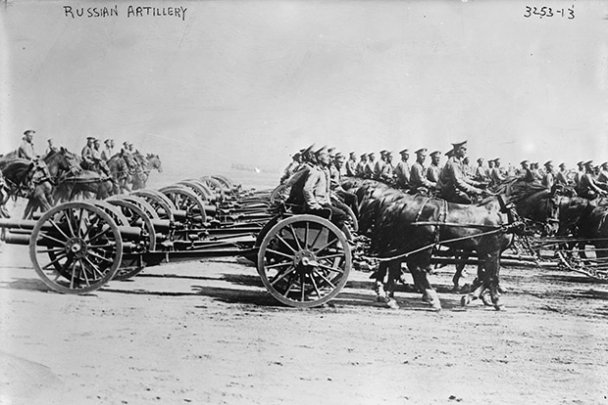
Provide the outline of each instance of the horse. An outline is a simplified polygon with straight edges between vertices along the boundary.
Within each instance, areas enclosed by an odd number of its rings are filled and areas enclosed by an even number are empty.
[[[132,189],[135,190],[145,188],[151,170],[156,170],[160,173],[162,173],[162,164],[160,159],[158,155],[148,153],[145,157],[137,150],[133,155],[137,163],[135,172],[132,178]]]
[[[71,152],[66,152],[73,161],[77,163],[71,172],[69,176],[66,176],[59,180],[54,192],[54,197],[56,201],[71,201],[75,199],[80,195],[87,197],[91,196],[96,199],[104,199],[113,194],[114,186],[114,182],[111,177],[103,176],[96,172],[91,170],[86,170],[82,169],[82,159],[77,155]]]
[[[107,163],[111,175],[114,181],[114,194],[118,194],[132,191],[129,185],[130,181],[130,173],[135,167],[137,163],[131,155],[127,153],[117,153],[108,160]]]
[[[487,198],[478,204],[466,205],[453,203],[437,198],[419,195],[411,195],[376,182],[368,180],[359,183],[350,190],[356,192],[360,202],[359,232],[371,238],[371,251],[379,256],[382,264],[376,274],[377,292],[379,296],[387,289],[392,292],[394,288],[394,281],[400,273],[401,262],[405,261],[415,283],[423,293],[423,300],[428,301],[436,311],[442,308],[436,292],[428,281],[427,272],[430,268],[432,252],[437,245],[446,245],[452,249],[476,254],[479,260],[478,275],[469,294],[462,296],[461,303],[464,307],[487,291],[495,308],[501,309],[499,286],[500,254],[513,242],[513,232],[519,229],[514,224],[516,214],[510,206],[509,198],[500,196]],[[383,280],[387,268],[389,272],[388,283],[384,285]],[[386,303],[396,303],[389,292]]]
[[[54,200],[52,195],[53,189],[53,184],[63,173],[68,172],[73,169],[74,165],[69,153],[66,149],[62,148],[58,151],[50,151],[47,155],[42,158],[44,165],[37,164],[31,161],[24,159],[3,157],[0,161],[0,168],[7,182],[9,194],[15,198],[27,192],[27,196],[28,202],[25,209],[23,217],[25,219],[31,218],[38,208],[43,212],[51,208],[54,204]],[[30,188],[30,184],[34,186]]]

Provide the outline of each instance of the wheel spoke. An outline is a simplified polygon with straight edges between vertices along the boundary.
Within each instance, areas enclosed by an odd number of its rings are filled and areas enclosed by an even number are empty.
[[[322,260],[334,258],[339,257],[343,257],[344,255],[344,253],[335,253],[337,254],[333,254],[324,256],[317,256],[317,260]]]
[[[77,236],[75,232],[74,233],[73,223],[74,219],[72,210],[68,208],[67,212],[66,221],[68,224],[69,229],[72,236],[72,237],[76,237]],[[65,216],[65,211],[64,214]]]
[[[296,243],[297,248],[298,250],[302,250],[299,239],[296,234],[295,230],[292,225],[289,225],[289,228],[292,235]]]
[[[62,241],[50,236],[45,233],[41,232],[40,235],[41,237],[46,238],[55,242],[59,243],[60,245],[64,245],[66,241]]]
[[[293,256],[291,256],[282,252],[272,249],[268,248],[267,247],[266,251],[272,253],[285,257],[291,260],[293,260]]]
[[[87,258],[85,256],[85,259],[88,263],[93,269],[98,275],[99,273],[99,277],[102,278],[104,277],[103,273],[99,270],[95,264]]]
[[[295,271],[295,267],[292,267],[292,268],[285,272],[279,276],[275,277],[275,278],[271,283],[272,286],[274,286],[277,282],[281,280],[288,275],[294,272]]]
[[[301,287],[301,302],[304,302],[305,300],[305,278],[304,274],[302,274],[300,275]]]
[[[335,289],[336,287],[333,283],[321,274],[314,270],[313,269],[313,273],[321,278],[328,284],[333,288]]]
[[[289,279],[289,283],[290,283],[288,288],[282,295],[286,297],[287,297],[289,293],[293,287],[294,285],[293,281],[293,277],[290,277]]]
[[[296,250],[289,244],[279,235],[277,233],[276,237],[286,246],[294,253],[296,253]]]
[[[314,277],[311,277],[311,282],[316,293],[319,298],[321,298],[321,295],[317,285]]]
[[[72,269],[70,281],[70,289],[73,289],[74,287],[75,269],[76,262],[74,262],[71,267]]]
[[[319,230],[318,231],[313,241],[309,246],[312,249],[314,247],[318,240],[322,232],[323,231]]]
[[[332,267],[319,263],[318,262],[318,266],[324,269],[335,272],[342,274],[345,272],[341,269]]]
[[[79,258],[81,268],[83,268],[83,273],[82,271],[87,286],[90,286],[90,284],[87,273],[86,268],[83,263],[81,258],[80,260]]]
[[[52,253],[61,252],[65,252],[65,248],[61,247],[56,247],[52,248],[40,250],[37,250],[36,253]]]
[[[305,224],[304,244],[304,248],[305,250],[308,249],[308,245],[309,227],[309,222],[307,221],[305,222],[306,226]]]
[[[109,259],[98,254],[92,251],[89,251],[88,254],[100,260],[101,260],[105,261],[109,263],[113,263],[113,260]]]
[[[58,225],[55,222],[55,221],[49,218],[49,221],[57,231],[59,231],[63,237],[67,240],[71,238],[67,235],[66,235],[64,231],[60,229]]]
[[[109,227],[107,228],[88,240],[88,242],[89,244],[103,235],[107,233],[110,229]]]
[[[67,256],[67,253],[64,253],[57,255],[57,257],[53,260],[44,266],[43,269],[49,269],[49,267],[59,262],[59,261]]]
[[[270,265],[264,265],[265,269],[277,268],[278,267],[289,265],[293,265],[293,262],[291,261],[284,261],[286,262],[282,262]]]
[[[326,249],[337,242],[339,240],[336,238],[329,242],[325,245],[320,248],[319,248],[313,251],[316,253],[320,252]]]
[[[80,237],[83,224],[83,220],[84,214],[83,216],[84,208],[81,208],[80,211],[80,213],[78,227],[77,232],[78,230],[78,237],[79,235]]]

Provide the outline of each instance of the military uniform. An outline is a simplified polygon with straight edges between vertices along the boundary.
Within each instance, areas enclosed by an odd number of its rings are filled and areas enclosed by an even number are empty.
[[[483,191],[475,187],[480,184],[466,177],[464,170],[464,166],[461,159],[456,156],[451,156],[446,163],[440,173],[438,187],[440,190],[441,197],[450,202],[469,204],[474,202],[470,195],[481,194]],[[454,148],[462,147],[466,142],[454,144]]]
[[[17,157],[22,159],[33,160],[37,158],[36,153],[35,155],[34,147],[33,143],[32,143],[28,141],[24,138],[18,149]]]
[[[394,174],[396,182],[396,186],[403,189],[408,187],[410,182],[410,167],[406,160],[404,160],[403,155],[409,151],[405,149],[399,152],[402,155],[402,159],[396,166],[394,170]]]
[[[83,168],[86,170],[95,170],[95,161],[94,157],[93,146],[88,144],[86,145],[85,145],[81,151],[82,163]],[[88,136],[87,141],[91,141],[95,138],[89,137]]]
[[[354,154],[351,153],[349,160],[345,163],[345,165],[346,175],[350,177],[355,177],[357,174],[357,163]]]
[[[427,170],[420,162],[416,162],[411,166],[410,176],[410,180],[409,184],[411,189],[417,190],[423,187],[429,189],[434,189],[438,185],[434,182],[432,182],[426,177]]]
[[[361,159],[357,165],[355,171],[356,176],[362,178],[365,176],[365,167],[367,163],[367,157],[364,153],[364,155],[361,155]]]

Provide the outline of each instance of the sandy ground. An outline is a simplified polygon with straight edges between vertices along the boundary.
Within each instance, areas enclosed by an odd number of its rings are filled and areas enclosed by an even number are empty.
[[[375,302],[367,273],[353,272],[343,293],[326,307],[304,310],[279,307],[262,287],[255,269],[234,258],[166,265],[148,269],[132,281],[110,283],[107,288],[87,296],[69,296],[48,292],[29,264],[26,247],[4,245],[0,257],[0,404],[184,404],[347,404],[460,403],[472,404],[523,403],[608,403],[608,285],[595,283],[575,274],[541,269],[503,269],[505,311],[498,312],[479,303],[464,310],[459,307],[459,295],[449,292],[452,268],[441,269],[432,278],[445,308],[437,314],[419,299],[419,295],[402,290],[396,294],[402,309],[390,310]]]

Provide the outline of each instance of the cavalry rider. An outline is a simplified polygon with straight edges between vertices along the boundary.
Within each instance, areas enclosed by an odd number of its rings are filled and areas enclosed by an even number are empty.
[[[410,167],[408,163],[409,155],[409,149],[404,149],[399,152],[401,156],[401,161],[395,166],[394,172],[396,183],[397,188],[405,189],[409,186],[410,178]]]
[[[600,188],[596,183],[594,178],[594,174],[593,161],[591,160],[584,163],[585,173],[581,176],[578,188],[576,190],[579,196],[590,199],[595,199],[598,195],[603,196],[608,195],[608,193]]]
[[[47,139],[47,144],[48,142],[47,148],[45,152],[45,155],[47,155],[51,153],[52,152],[57,152],[58,150],[58,148],[53,144],[53,140],[54,139],[51,138]]]
[[[521,167],[520,172],[520,176],[521,180],[528,182],[532,182],[535,180],[533,175],[530,169],[529,162],[528,160],[524,160],[520,162]]]
[[[439,179],[438,188],[440,189],[441,197],[448,201],[458,203],[469,204],[473,202],[473,195],[479,195],[483,194],[483,190],[478,188],[483,184],[468,178],[465,174],[462,161],[465,157],[467,152],[466,141],[453,144],[453,153],[441,171]]]
[[[438,183],[429,181],[426,176],[426,170],[424,166],[424,163],[426,159],[427,149],[425,148],[421,148],[415,152],[417,157],[416,162],[412,165],[410,175],[410,182],[409,184],[411,192],[415,193],[423,191],[430,191],[435,189]]]
[[[26,159],[32,161],[38,158],[34,151],[33,136],[36,132],[33,130],[26,130],[22,139],[23,140],[19,147],[17,151],[17,157],[22,159]]]
[[[546,170],[541,182],[548,190],[552,190],[556,182],[555,181],[555,175],[554,170],[553,163],[550,159],[549,161],[545,162],[544,166],[545,166]]]
[[[311,167],[308,175],[303,187],[302,192],[304,199],[304,212],[321,216],[330,220],[341,229],[348,217],[344,211],[332,205],[330,195],[330,178],[328,169],[330,162],[330,156],[326,147],[323,147],[315,152],[317,163]]]
[[[94,157],[93,146],[95,138],[90,136],[87,139],[87,144],[83,148],[81,152],[82,162],[81,166],[86,170],[95,170],[95,161]]]
[[[386,151],[385,154],[385,164],[379,178],[382,181],[388,182],[392,182],[393,181],[394,173],[394,167],[392,162],[393,158],[391,151]]]
[[[286,168],[285,167],[284,173],[280,180],[281,185],[283,183],[291,177],[297,170],[300,166],[302,162],[301,157],[301,152],[297,152],[292,156],[292,160]]]
[[[585,172],[584,163],[583,161],[579,161],[578,163],[577,161],[577,169],[574,176],[574,184],[576,188],[578,188],[580,183],[581,178],[584,176]]]
[[[372,178],[376,180],[379,180],[382,173],[384,169],[384,165],[386,164],[386,150],[381,150],[380,153],[380,158],[374,165]]]
[[[441,167],[439,165],[441,157],[441,151],[435,151],[430,154],[431,158],[431,163],[427,169],[426,174],[426,179],[433,183],[437,183],[439,180],[439,176],[441,171]]]
[[[114,153],[113,150],[114,146],[113,141],[112,139],[106,139],[104,142],[104,147],[101,153],[101,159],[107,162],[109,160],[110,160]]]
[[[92,154],[95,165],[96,171],[101,174],[105,174],[106,176],[110,176],[110,171],[107,165],[105,160],[103,160],[102,155],[103,151],[101,149],[101,143],[99,139],[95,139],[93,145]]]
[[[500,184],[505,181],[506,177],[502,173],[502,171],[500,165],[500,158],[496,158],[492,161],[493,163],[493,167],[490,171],[490,181],[493,185],[497,185]]]
[[[368,154],[364,153],[360,155],[360,160],[356,167],[355,172],[356,176],[362,178],[364,178],[365,172],[365,168],[367,164],[367,155]]]
[[[484,159],[480,157],[477,160],[478,167],[477,165],[474,176],[474,180],[482,182],[485,182],[489,180],[489,172],[488,168],[484,165]],[[492,160],[487,163],[492,163]]]
[[[566,164],[562,162],[562,163],[559,164],[559,169],[557,173],[555,175],[555,184],[561,186],[567,186],[571,184],[571,182],[568,178],[568,172],[566,168]]]
[[[605,190],[608,190],[608,162],[604,162],[600,165],[600,169],[596,182],[598,186]]]
[[[357,173],[356,169],[357,169],[356,153],[354,152],[350,152],[349,157],[349,158],[345,164],[346,175],[350,177],[355,177]]]
[[[344,202],[345,205],[351,209],[356,216],[358,216],[358,199],[356,195],[345,190],[342,186],[342,171],[346,159],[345,155],[340,152],[335,155],[334,159],[330,159],[331,161],[329,166],[330,178],[330,188],[340,200]],[[339,203],[337,208],[341,208]]]
[[[370,179],[374,177],[375,160],[375,156],[374,152],[370,152],[372,153],[368,153],[368,160],[364,168],[364,176],[362,177]]]

